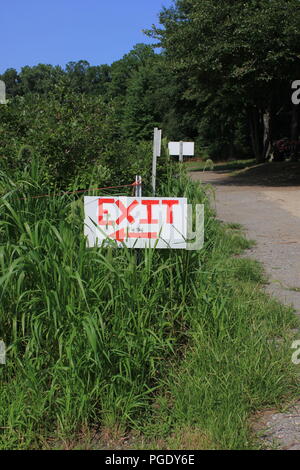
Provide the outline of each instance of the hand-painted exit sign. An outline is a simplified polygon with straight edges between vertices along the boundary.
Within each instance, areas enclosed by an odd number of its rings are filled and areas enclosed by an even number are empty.
[[[85,217],[85,235],[87,238],[87,243],[89,247],[107,245],[108,240],[114,240],[120,248],[125,245],[130,248],[145,248],[149,247],[156,248],[186,249],[187,229],[187,198],[123,197],[105,196],[107,197],[84,197]]]

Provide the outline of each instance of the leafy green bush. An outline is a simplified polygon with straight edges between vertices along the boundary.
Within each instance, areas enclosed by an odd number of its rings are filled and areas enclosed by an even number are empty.
[[[48,97],[29,95],[11,100],[7,105],[0,108],[0,164],[3,169],[22,171],[27,164],[36,156],[41,162],[45,162],[43,180],[49,188],[57,188],[66,189],[73,185],[76,178],[80,188],[87,185],[93,180],[97,186],[125,184],[133,182],[136,174],[141,174],[145,178],[149,175],[151,163],[151,144],[142,142],[136,143],[124,138],[122,133],[119,112],[113,101],[106,103],[101,97],[78,95],[61,91]]]

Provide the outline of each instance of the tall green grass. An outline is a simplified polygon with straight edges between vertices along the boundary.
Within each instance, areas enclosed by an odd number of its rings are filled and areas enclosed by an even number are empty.
[[[49,437],[73,439],[81,428],[99,429],[104,428],[135,429],[151,440],[153,433],[165,437],[183,423],[194,426],[211,435],[213,445],[235,448],[248,446],[247,419],[249,412],[265,404],[273,403],[284,394],[288,393],[293,382],[293,375],[285,353],[285,343],[273,343],[275,335],[284,337],[293,324],[292,314],[280,307],[265,303],[265,298],[257,294],[258,270],[249,269],[230,256],[248,246],[247,242],[235,233],[226,234],[207,207],[205,248],[200,252],[144,250],[141,262],[137,263],[134,250],[106,248],[87,249],[83,233],[83,198],[67,195],[37,199],[31,197],[48,191],[41,185],[43,169],[34,161],[23,174],[9,178],[5,173],[0,175],[0,189],[3,194],[0,201],[0,337],[8,346],[6,366],[0,366],[0,449],[42,447]],[[188,197],[190,202],[207,203],[203,188],[190,182],[182,175],[170,175],[160,189],[163,195]],[[245,283],[246,294],[240,291],[241,277]]]
[[[69,195],[37,199],[33,197],[46,191],[39,183],[42,170],[34,165],[17,181],[11,181],[5,174],[1,175],[2,196],[0,204],[1,217],[0,226],[1,245],[0,250],[0,336],[8,346],[7,365],[0,370],[1,387],[0,396],[0,435],[2,446],[37,445],[38,437],[56,432],[63,436],[72,435],[82,426],[129,426],[145,408],[158,384],[158,377],[163,373],[166,358],[172,356],[184,341],[189,324],[188,308],[193,304],[196,274],[200,264],[196,253],[144,251],[142,262],[137,265],[134,250],[87,249],[83,233],[82,200]]]
[[[182,449],[182,445],[191,445],[195,440],[188,444],[181,430],[195,437],[195,428],[201,438],[197,440],[198,448],[227,449],[249,449],[258,448],[262,445],[252,431],[251,421],[257,411],[278,407],[298,396],[299,384],[291,358],[291,349],[292,339],[295,333],[292,328],[300,324],[292,311],[267,296],[261,289],[265,277],[260,264],[255,261],[235,256],[249,246],[246,240],[233,230],[218,225],[210,252],[203,252],[205,259],[198,277],[196,299],[190,312],[190,340],[180,361],[170,361],[169,372],[161,382],[163,389],[157,397],[153,415],[149,420],[151,424],[144,426],[142,422],[140,430],[144,438],[144,446],[154,447],[158,441],[160,446]],[[179,436],[176,442],[175,436]]]

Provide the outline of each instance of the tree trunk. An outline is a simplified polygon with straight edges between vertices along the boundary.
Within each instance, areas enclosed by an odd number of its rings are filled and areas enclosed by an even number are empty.
[[[261,163],[264,159],[263,151],[262,138],[262,113],[255,106],[249,110],[249,116],[250,130],[253,152],[257,163]]]
[[[270,109],[267,109],[263,115],[263,149],[262,160],[265,161],[269,158],[270,153],[271,149],[271,113]]]

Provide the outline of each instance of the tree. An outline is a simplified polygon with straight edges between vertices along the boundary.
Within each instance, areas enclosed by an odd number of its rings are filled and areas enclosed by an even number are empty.
[[[0,80],[4,81],[6,86],[6,93],[8,98],[12,98],[18,94],[18,89],[20,78],[16,70],[12,68],[11,68],[5,71],[1,76],[0,74]]]
[[[22,68],[19,77],[19,81],[18,94],[23,96],[27,94],[34,93],[42,95],[45,95],[49,93],[64,75],[63,69],[59,66],[55,66],[44,64],[40,64],[32,67],[26,66]]]
[[[300,6],[298,0],[255,0],[230,2],[226,0],[177,0],[172,8],[162,10],[160,17],[161,28],[154,27],[148,34],[158,39],[165,52],[172,69],[189,77],[186,96],[195,99],[204,93],[210,97],[210,104],[214,102],[217,93],[225,99],[228,112],[236,116],[242,111],[248,116],[254,154],[259,162],[267,156],[272,138],[272,121],[278,110],[275,105],[281,107],[284,103],[278,103],[278,94],[284,84],[288,84],[300,75]]]
[[[76,62],[69,62],[66,66],[65,70],[66,80],[70,89],[77,93],[82,93],[105,96],[108,92],[108,87],[111,80],[111,73],[110,66],[106,65],[96,66],[91,66],[88,61],[82,60]]]
[[[152,59],[155,54],[152,47],[148,45],[144,44],[136,44],[132,50],[121,59],[113,63],[111,67],[111,83],[109,89],[109,93],[112,98],[119,97],[125,97],[127,92],[128,83],[132,76],[134,72],[138,71],[140,67],[145,66],[149,59]]]

